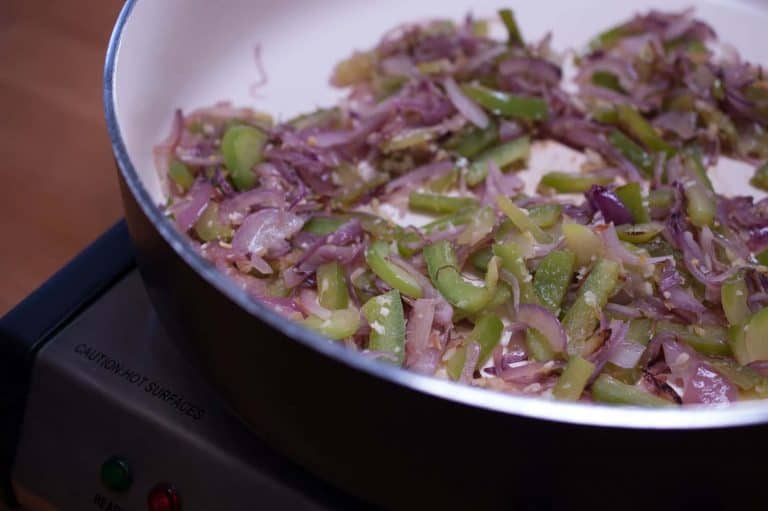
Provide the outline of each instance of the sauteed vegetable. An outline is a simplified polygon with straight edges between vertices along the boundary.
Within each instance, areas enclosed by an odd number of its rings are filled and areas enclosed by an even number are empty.
[[[511,10],[501,10],[498,20],[434,21],[395,27],[372,49],[356,52],[336,66],[331,82],[350,91],[340,104],[277,123],[267,114],[222,103],[185,114],[177,111],[171,136],[155,150],[158,167],[169,188],[168,216],[193,240],[200,253],[248,293],[281,314],[370,357],[411,370],[505,392],[628,405],[659,406],[694,403],[717,404],[768,396],[768,201],[726,196],[714,187],[707,172],[723,158],[739,159],[755,167],[754,187],[768,189],[768,82],[760,66],[745,62],[690,11],[643,13],[596,36],[585,51],[559,55],[550,46],[550,37],[528,43]],[[548,170],[534,188],[526,188],[527,168],[544,143],[579,151],[583,164]],[[494,23],[508,32],[502,40],[490,36]],[[576,69],[573,80],[563,78],[567,60]]]

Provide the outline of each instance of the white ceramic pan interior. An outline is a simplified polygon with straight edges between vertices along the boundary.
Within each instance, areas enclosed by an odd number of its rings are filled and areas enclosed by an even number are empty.
[[[152,148],[168,134],[175,108],[191,109],[224,100],[270,112],[280,120],[333,102],[343,94],[328,85],[332,66],[356,48],[370,48],[384,32],[402,22],[440,17],[460,18],[470,11],[477,17],[493,17],[499,7],[513,7],[526,40],[536,40],[552,30],[554,49],[583,48],[593,35],[638,11],[654,8],[674,10],[695,6],[697,15],[713,25],[721,40],[733,44],[747,60],[768,64],[768,46],[765,35],[768,24],[768,0],[714,0],[699,2],[680,0],[561,0],[516,1],[414,0],[225,0],[129,0],[118,23],[108,56],[105,86],[107,118],[118,162],[130,187],[166,239],[195,268],[202,264],[167,220],[151,209],[165,200],[152,157]],[[477,405],[522,414],[581,423],[643,427],[699,427],[768,421],[768,404],[742,403],[723,410],[644,411],[562,403],[503,395],[415,375],[330,348],[310,334],[302,335],[313,347],[380,376],[439,395]],[[756,194],[747,184],[752,168],[740,163],[724,161],[713,174],[718,191],[728,194]],[[245,308],[254,310],[244,295],[206,269],[204,276]],[[551,170],[568,161],[568,154],[556,153],[535,156],[537,170]],[[254,88],[261,78],[255,55],[258,47],[267,77],[266,84]]]

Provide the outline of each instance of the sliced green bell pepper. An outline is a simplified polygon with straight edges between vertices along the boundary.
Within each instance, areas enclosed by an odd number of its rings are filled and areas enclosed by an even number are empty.
[[[580,267],[589,265],[593,260],[601,255],[603,248],[602,240],[590,229],[583,225],[575,223],[564,223],[562,226],[562,232],[565,239],[566,248],[576,256],[576,264]]]
[[[546,233],[528,216],[528,212],[515,205],[509,198],[500,195],[496,197],[496,202],[502,212],[505,213],[518,229],[521,233],[529,232],[540,243],[552,243],[550,235]]]
[[[595,370],[595,365],[579,356],[575,356],[570,358],[553,391],[554,397],[560,400],[577,401],[581,396],[592,374]]]
[[[464,84],[461,89],[467,96],[492,113],[500,116],[532,121],[540,121],[545,120],[550,116],[546,101],[536,97],[516,95],[494,90],[478,84]]]
[[[328,310],[335,310],[346,309],[349,305],[349,296],[346,279],[343,268],[340,263],[334,261],[319,266],[316,272],[318,299],[319,304]]]
[[[182,192],[186,192],[191,188],[194,183],[194,178],[188,167],[183,163],[177,160],[171,162],[169,169],[169,177],[178,185]]]
[[[540,299],[540,303],[552,312],[557,315],[573,276],[575,261],[575,255],[571,252],[564,250],[555,250],[546,255],[539,264],[534,276],[533,286]]]
[[[468,186],[474,186],[484,181],[488,174],[488,163],[493,162],[501,169],[513,163],[526,160],[529,156],[530,152],[530,139],[526,136],[524,136],[489,149],[481,153],[467,169],[465,178]]]
[[[492,248],[494,255],[500,258],[502,267],[513,275],[517,281],[520,292],[520,303],[526,303],[539,304],[539,299],[533,285],[533,279],[526,265],[519,248],[514,242],[496,243]]]
[[[342,340],[355,334],[360,326],[360,315],[358,311],[352,308],[331,311],[329,318],[325,319],[312,315],[300,322],[302,324],[308,328],[315,331],[324,336],[334,340]]]
[[[750,180],[750,184],[756,188],[760,189],[764,191],[768,191],[768,163],[764,163],[764,164],[757,168],[753,176]]]
[[[405,295],[414,298],[421,298],[423,294],[421,287],[415,277],[393,262],[389,260],[390,253],[390,248],[388,243],[380,240],[377,240],[370,245],[365,253],[365,258],[368,265],[375,274],[391,287],[401,292]]]
[[[616,404],[649,407],[660,407],[673,405],[672,402],[649,393],[635,386],[624,383],[606,374],[601,374],[592,385],[592,396],[596,401],[609,404]]]
[[[441,214],[453,213],[469,207],[474,207],[478,206],[478,200],[468,197],[460,197],[418,192],[411,192],[409,196],[409,208],[430,213]]]
[[[505,8],[498,11],[500,17],[508,32],[508,44],[511,46],[516,46],[520,47],[524,46],[524,42],[513,12],[511,9]]]
[[[613,178],[608,177],[556,171],[547,173],[543,176],[538,186],[538,190],[545,191],[549,188],[559,193],[583,193],[587,191],[594,185],[607,185],[613,182]]]
[[[219,204],[211,200],[197,221],[194,225],[195,234],[203,241],[224,240],[232,238],[234,232],[232,228],[222,222],[219,215]]]
[[[498,271],[494,258],[489,262],[485,286],[479,286],[469,282],[464,278],[459,270],[455,253],[449,242],[442,241],[425,247],[423,253],[427,266],[430,278],[435,286],[450,304],[470,314],[480,312],[491,300],[495,294],[498,277]]]
[[[734,325],[740,325],[744,323],[751,314],[747,299],[749,294],[743,275],[738,274],[733,277],[722,284],[721,289],[721,301],[723,309],[729,324]]]
[[[654,161],[652,156],[632,140],[618,130],[614,129],[608,135],[608,140],[614,148],[615,148],[630,162],[648,177],[652,177]]]
[[[404,359],[405,336],[406,326],[400,293],[395,289],[386,293],[372,298],[364,304],[361,310],[371,329],[368,346],[369,350],[391,353],[395,359],[395,363],[400,365]]]
[[[653,126],[636,110],[631,106],[627,104],[617,104],[616,109],[619,124],[625,132],[641,143],[652,152],[664,152],[669,156],[673,155],[676,151],[671,146],[664,141]]]
[[[235,124],[229,127],[223,135],[221,143],[221,150],[226,167],[230,171],[233,183],[240,190],[246,190],[252,188],[257,180],[256,174],[251,169],[263,160],[263,150],[268,140],[267,136],[263,131],[251,126]]]
[[[491,355],[493,350],[500,342],[504,326],[500,318],[494,314],[491,313],[482,315],[475,325],[468,338],[478,343],[480,347],[480,353],[477,365],[478,369],[485,365]]]
[[[562,324],[569,340],[568,350],[571,355],[579,354],[583,344],[594,332],[600,320],[600,315],[608,300],[613,293],[618,282],[620,267],[619,263],[606,259],[598,259],[589,275],[580,288],[575,301],[563,318]]]

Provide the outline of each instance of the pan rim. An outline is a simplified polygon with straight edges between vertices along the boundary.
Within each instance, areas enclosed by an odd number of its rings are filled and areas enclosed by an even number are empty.
[[[704,429],[756,425],[768,422],[768,404],[757,400],[738,403],[722,407],[691,406],[680,409],[644,409],[581,403],[566,403],[542,398],[511,395],[422,375],[367,358],[325,338],[283,317],[249,296],[203,258],[161,212],[145,188],[130,158],[120,130],[116,107],[116,76],[124,28],[130,19],[137,0],[127,0],[119,13],[110,38],[106,54],[103,83],[103,100],[108,133],[119,172],[142,211],[162,237],[183,261],[190,266],[209,284],[240,307],[291,340],[337,362],[395,385],[459,404],[503,414],[583,426],[594,426],[629,429],[677,430],[688,429]]]

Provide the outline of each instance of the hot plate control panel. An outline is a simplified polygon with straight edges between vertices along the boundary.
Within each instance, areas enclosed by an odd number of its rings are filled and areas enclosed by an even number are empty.
[[[124,278],[55,337],[41,351],[35,363],[12,479],[19,501],[26,510],[179,511],[219,511],[249,509],[323,509],[326,503],[316,495],[314,483],[292,483],[312,479],[255,439],[203,383],[197,373],[160,329],[136,271]]]

